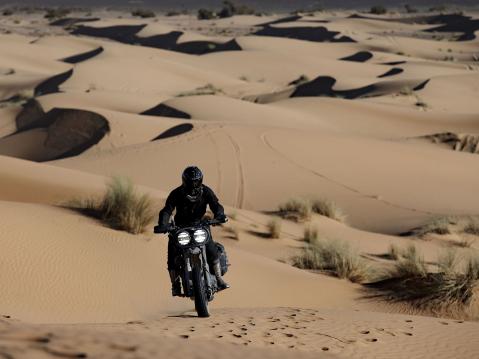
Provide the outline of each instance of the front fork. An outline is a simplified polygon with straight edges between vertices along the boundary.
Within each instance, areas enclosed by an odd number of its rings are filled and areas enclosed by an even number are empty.
[[[190,274],[192,271],[192,267],[197,265],[203,268],[204,277],[207,291],[207,296],[209,301],[212,301],[214,292],[213,287],[213,282],[212,284],[206,253],[206,249],[204,246],[200,248],[198,247],[191,249],[185,257],[184,276],[186,285],[185,288],[185,297],[194,297],[194,292]]]

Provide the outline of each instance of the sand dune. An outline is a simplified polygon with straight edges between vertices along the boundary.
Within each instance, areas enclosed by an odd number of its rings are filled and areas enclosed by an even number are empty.
[[[246,16],[200,21],[190,14],[140,19],[120,10],[73,10],[69,17],[50,22],[41,11],[29,15],[16,8],[14,15],[0,17],[0,313],[0,358],[95,357],[221,357],[452,358],[477,358],[478,322],[428,317],[408,303],[394,303],[366,296],[365,286],[318,272],[293,268],[292,259],[305,245],[304,228],[317,228],[319,238],[343,241],[359,251],[361,258],[381,272],[397,264],[388,253],[393,245],[402,250],[414,244],[432,271],[439,271],[438,257],[447,250],[455,249],[459,256],[476,255],[479,243],[474,232],[420,235],[410,232],[437,216],[479,216],[477,199],[478,105],[477,13],[456,14],[358,15],[350,11],[326,11],[294,15]],[[169,191],[180,183],[180,172],[191,163],[203,168],[206,183],[216,191],[231,218],[227,225],[213,228],[214,238],[225,245],[232,264],[226,276],[233,287],[215,296],[211,319],[197,320],[190,299],[172,299],[166,265],[167,237],[152,234],[152,222],[144,234],[134,235],[108,228],[105,224],[64,207],[73,199],[99,197],[110,175],[126,176],[152,197],[155,212],[161,208]],[[346,224],[315,214],[306,223],[282,219],[279,239],[268,238],[268,223],[277,216],[278,205],[293,197],[332,200],[346,213]]]

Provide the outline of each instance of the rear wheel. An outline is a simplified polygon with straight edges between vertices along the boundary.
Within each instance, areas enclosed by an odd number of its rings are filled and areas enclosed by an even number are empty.
[[[192,270],[195,304],[195,308],[197,312],[199,317],[209,317],[208,304],[206,289],[205,281],[202,270],[201,270],[200,266],[196,265]]]

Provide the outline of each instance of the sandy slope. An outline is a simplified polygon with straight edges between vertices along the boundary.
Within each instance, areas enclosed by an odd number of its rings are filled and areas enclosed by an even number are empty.
[[[477,199],[477,154],[450,150],[451,146],[426,140],[425,135],[447,133],[478,136],[477,37],[467,41],[454,41],[455,34],[424,32],[437,24],[349,18],[350,12],[324,12],[271,25],[270,36],[250,35],[279,17],[244,16],[201,22],[188,16],[134,20],[128,14],[100,11],[101,20],[84,24],[93,28],[144,25],[136,39],[151,39],[150,47],[110,39],[69,35],[70,29],[50,26],[39,14],[25,15],[17,22],[5,16],[0,19],[0,296],[0,358],[91,357],[237,357],[452,358],[478,358],[478,323],[413,316],[406,305],[391,306],[365,298],[361,285],[292,267],[289,262],[302,246],[305,225],[317,226],[320,237],[347,241],[374,265],[385,269],[394,263],[383,257],[392,243],[402,248],[415,243],[429,263],[460,239],[457,235],[428,237],[430,241],[396,236],[436,215],[479,215]],[[192,301],[171,298],[166,269],[166,239],[150,232],[136,236],[106,228],[99,222],[58,206],[74,198],[99,195],[109,175],[127,175],[155,200],[155,210],[160,210],[168,191],[177,186],[182,168],[193,163],[204,169],[206,183],[216,191],[233,219],[225,228],[214,228],[214,237],[226,246],[232,265],[227,276],[233,287],[217,296],[212,304],[212,318],[199,321],[192,313]],[[58,108],[89,111],[104,117],[110,131],[96,142],[86,123],[76,123],[75,134],[93,142],[81,151],[58,161],[35,163],[57,157],[47,144],[57,121],[41,116],[32,128],[23,128],[17,119],[27,98],[35,96],[45,112]],[[348,215],[348,225],[315,215],[308,224],[285,221],[278,240],[265,239],[266,225],[279,204],[291,197],[326,198],[336,201]],[[218,52],[216,46],[234,38],[241,50]],[[178,51],[191,42],[208,52],[197,56]],[[179,125],[193,126],[187,132],[151,141]],[[97,53],[73,64],[65,59],[102,49]],[[181,31],[175,44],[159,43],[174,31]],[[162,104],[157,116],[140,115]],[[460,253],[477,252],[478,242]],[[192,119],[173,117],[177,109]],[[342,36],[349,42],[334,42]]]

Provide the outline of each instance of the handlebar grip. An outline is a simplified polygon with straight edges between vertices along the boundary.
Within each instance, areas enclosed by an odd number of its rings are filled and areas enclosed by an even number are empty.
[[[165,233],[164,229],[160,226],[155,226],[154,229],[154,233],[158,234]]]

